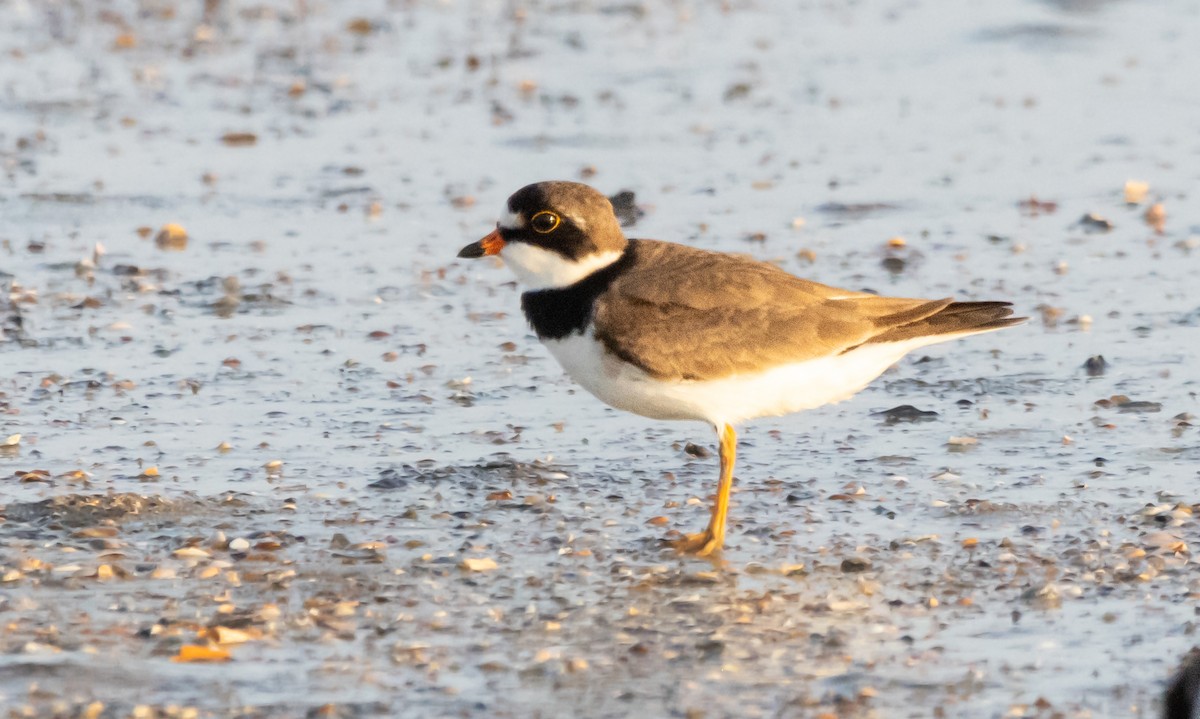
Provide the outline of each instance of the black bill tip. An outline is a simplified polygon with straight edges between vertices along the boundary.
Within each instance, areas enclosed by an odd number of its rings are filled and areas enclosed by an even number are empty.
[[[477,241],[462,248],[457,255],[458,258],[471,258],[471,259],[483,257],[485,255],[485,251],[481,241]]]

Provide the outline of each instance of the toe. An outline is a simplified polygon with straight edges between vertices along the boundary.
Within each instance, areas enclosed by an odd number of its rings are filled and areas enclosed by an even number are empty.
[[[709,532],[690,534],[678,539],[666,540],[668,544],[679,553],[693,554],[701,557],[706,557],[720,550],[722,543],[722,539]]]

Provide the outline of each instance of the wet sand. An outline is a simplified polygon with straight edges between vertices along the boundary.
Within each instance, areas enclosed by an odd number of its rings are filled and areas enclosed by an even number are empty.
[[[865,3],[770,10],[765,4],[537,3],[111,4],[0,2],[0,474],[0,706],[9,717],[341,717],[514,716],[1157,717],[1166,681],[1195,638],[1200,582],[1190,549],[1200,543],[1196,381],[1200,215],[1195,208],[1200,91],[1193,79],[1200,13],[1186,2]],[[648,421],[608,409],[569,382],[525,326],[512,276],[497,264],[454,260],[457,248],[484,235],[515,188],[545,178],[582,179],[610,193],[631,189],[643,214],[627,233],[748,254],[825,283],[898,295],[1011,300],[1034,321],[1020,328],[940,346],[905,360],[853,400],[800,415],[752,423],[743,431],[727,549],[715,564],[662,551],[662,536],[703,526],[717,471],[709,427]]]

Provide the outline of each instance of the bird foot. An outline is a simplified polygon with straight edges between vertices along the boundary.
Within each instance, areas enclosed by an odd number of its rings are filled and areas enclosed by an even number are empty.
[[[723,544],[723,537],[715,536],[711,531],[707,530],[699,533],[689,534],[677,539],[665,540],[667,544],[680,553],[693,554],[700,557],[706,557],[720,550]]]

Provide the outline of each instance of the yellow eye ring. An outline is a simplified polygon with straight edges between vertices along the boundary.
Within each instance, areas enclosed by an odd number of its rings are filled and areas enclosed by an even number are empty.
[[[530,221],[530,225],[534,230],[540,234],[547,234],[555,230],[561,222],[561,218],[555,213],[548,211],[542,211],[535,214]]]

